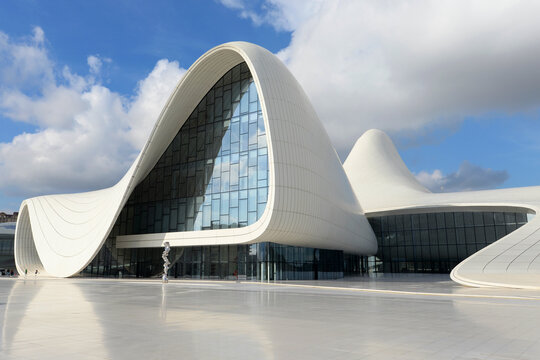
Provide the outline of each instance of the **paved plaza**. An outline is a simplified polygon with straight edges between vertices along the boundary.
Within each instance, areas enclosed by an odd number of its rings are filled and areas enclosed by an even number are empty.
[[[181,280],[162,285],[158,280],[58,279],[0,278],[0,359],[320,359],[540,359],[540,291],[465,288],[455,284],[446,276],[401,276],[379,278],[359,278],[346,281],[324,281],[272,283]]]

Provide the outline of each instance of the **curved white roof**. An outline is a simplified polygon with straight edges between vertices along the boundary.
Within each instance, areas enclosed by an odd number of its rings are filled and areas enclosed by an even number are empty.
[[[234,42],[219,46],[209,51],[196,61],[179,83],[160,115],[143,150],[126,174],[115,186],[102,190],[78,194],[42,196],[25,200],[21,206],[15,238],[15,259],[20,274],[26,269],[39,269],[42,273],[62,277],[71,276],[81,271],[95,256],[105,241],[125,203],[136,186],[146,177],[198,103],[219,78],[235,65],[246,62],[252,74],[259,94],[268,140],[270,180],[267,207],[261,218],[254,224],[243,228],[152,234],[119,237],[116,244],[123,247],[138,247],[161,246],[165,240],[173,246],[233,244],[269,241],[291,245],[343,250],[354,253],[371,254],[376,251],[376,240],[356,198],[345,173],[325,131],[307,97],[298,83],[279,59],[262,47],[242,42]]]
[[[427,189],[422,186],[410,172],[401,158],[391,140],[383,131],[373,129],[365,132],[356,142],[343,165],[355,192],[365,210],[395,205],[397,199],[406,198],[411,198],[430,193]]]
[[[367,216],[403,213],[409,213],[474,210],[503,211],[514,211],[518,209],[533,214],[540,213],[540,186],[531,187],[478,191],[469,191],[449,193],[431,193],[418,182],[406,167],[389,137],[380,130],[369,130],[359,138],[344,164],[344,168],[360,201]],[[530,222],[471,256],[454,268],[451,274],[452,279],[462,284],[478,286],[502,286],[528,288],[540,288],[540,216],[535,216]]]

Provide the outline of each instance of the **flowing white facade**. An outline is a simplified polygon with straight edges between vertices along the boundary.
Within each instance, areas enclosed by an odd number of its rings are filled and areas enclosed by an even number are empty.
[[[97,256],[108,238],[114,237],[114,249],[159,248],[167,241],[172,248],[263,243],[274,243],[306,248],[338,250],[351,254],[374,255],[377,251],[377,241],[367,218],[405,214],[428,214],[448,212],[508,212],[535,214],[540,210],[540,187],[452,193],[431,193],[420,184],[406,167],[388,136],[379,130],[369,130],[357,141],[345,163],[341,164],[322,125],[302,88],[279,59],[265,49],[249,43],[235,42],[215,47],[197,60],[181,80],[162,111],[142,151],[122,179],[111,188],[86,193],[42,196],[25,200],[21,205],[15,236],[15,259],[19,273],[38,270],[41,274],[62,277],[76,276]],[[540,283],[540,217],[534,219],[465,259],[451,271],[452,279],[465,285],[538,288]],[[157,191],[160,202],[147,207],[141,188],[153,187],[157,181],[160,188],[174,187],[175,197],[172,202]],[[193,197],[189,199],[176,194],[177,178],[183,167]],[[267,255],[258,271],[268,274],[278,271]],[[318,258],[313,263],[313,273],[320,271]],[[188,150],[193,158],[189,165],[186,156]],[[213,150],[215,140],[221,148]]]
[[[540,187],[533,187],[449,193],[432,193],[419,184],[406,167],[388,136],[379,130],[369,130],[358,140],[344,164],[345,169],[356,193],[368,217],[383,214],[428,213],[451,211],[522,211],[531,214],[537,214],[540,209]],[[475,286],[498,286],[524,288],[540,288],[540,218],[535,216],[530,222],[464,260],[450,272],[452,279],[461,284]]]
[[[268,152],[268,196],[264,213],[256,222],[245,227],[199,231],[159,232],[151,234],[118,237],[118,247],[160,247],[166,240],[173,246],[240,244],[266,241],[290,245],[337,249],[359,254],[375,254],[376,240],[332,145],[310,102],[301,87],[280,60],[263,48],[249,43],[237,42],[222,45],[212,49],[195,62],[182,79],[168,101],[141,153],[123,178],[114,187],[89,193],[44,196],[28,199],[22,203],[15,237],[15,257],[19,274],[26,269],[37,269],[43,274],[67,278],[79,273],[98,253],[133,190],[149,173],[203,97],[225,73],[244,61],[249,68],[258,92],[266,133]]]

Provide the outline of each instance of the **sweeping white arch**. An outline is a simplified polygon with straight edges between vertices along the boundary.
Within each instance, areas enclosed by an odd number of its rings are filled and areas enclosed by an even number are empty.
[[[251,72],[259,94],[267,135],[269,155],[269,190],[266,210],[255,224],[242,228],[153,234],[121,237],[117,242],[118,246],[127,247],[161,246],[164,240],[175,246],[247,243],[269,241],[292,245],[344,250],[352,253],[373,254],[376,250],[376,240],[326,133],[305,93],[286,67],[273,54],[258,46],[243,42],[234,42],[219,46],[209,51],[196,61],[181,80],[162,111],[141,153],[123,178],[113,188],[78,194],[40,196],[22,201],[15,237],[15,259],[19,273],[36,269],[53,276],[66,277],[77,274],[94,258],[109,234],[119,214],[133,190],[151,170],[193,110],[214,84],[230,69],[241,62],[246,62]]]
[[[406,167],[389,137],[380,130],[368,130],[355,144],[344,164],[344,168],[361,203],[367,216],[391,214],[474,210],[497,211],[522,211],[537,215],[540,210],[540,186],[494,190],[445,193],[431,193],[420,184]],[[451,273],[451,278],[458,283],[474,286],[496,286],[540,289],[540,216],[535,216],[530,222],[474,254],[457,265]]]

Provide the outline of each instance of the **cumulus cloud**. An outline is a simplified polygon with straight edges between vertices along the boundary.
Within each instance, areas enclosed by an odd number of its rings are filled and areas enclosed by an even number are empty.
[[[91,75],[99,77],[101,74],[104,63],[109,65],[112,61],[112,59],[105,57],[101,57],[98,55],[91,55],[87,57],[87,63],[89,67],[89,71]]]
[[[146,78],[138,83],[137,94],[129,103],[128,112],[130,126],[128,131],[127,138],[133,148],[139,149],[143,146],[159,114],[172,91],[186,70],[180,67],[178,62],[165,59],[161,59],[156,64],[154,68]]]
[[[42,87],[53,81],[54,77],[52,63],[47,54],[44,44],[44,34],[42,28],[36,27],[33,31],[33,35],[18,43],[13,43],[5,33],[0,32],[0,77],[3,87],[16,87],[22,90],[30,91],[37,87]]]
[[[289,45],[278,54],[285,62],[307,92],[342,157],[365,130],[376,127],[396,135],[412,137],[425,134],[426,128],[453,127],[466,116],[484,116],[492,113],[507,114],[517,112],[537,111],[540,105],[540,74],[537,63],[540,53],[540,23],[537,19],[540,3],[532,0],[516,1],[416,0],[394,1],[366,0],[302,1],[268,0],[259,6],[258,17],[276,27],[292,31],[292,39]]]
[[[177,62],[164,59],[159,61],[145,79],[139,82],[133,97],[126,97],[107,88],[99,80],[103,64],[112,60],[94,55],[87,57],[89,69],[86,75],[74,74],[66,65],[58,72],[58,66],[51,61],[45,46],[45,36],[42,29],[36,28],[31,38],[13,40],[0,31],[0,63],[3,69],[0,75],[0,114],[12,120],[30,123],[37,127],[36,132],[17,135],[8,143],[0,143],[0,172],[2,176],[0,190],[8,195],[29,196],[47,193],[90,190],[112,185],[123,175],[141,148],[167,99],[185,71]],[[20,76],[18,81],[12,81],[13,72]]]
[[[90,72],[94,74],[98,74],[100,72],[102,64],[102,62],[100,58],[96,56],[92,55],[90,56],[88,56],[87,61],[88,64],[90,69]]]
[[[448,192],[474,190],[481,190],[493,188],[500,186],[508,179],[509,176],[506,170],[495,170],[474,165],[467,161],[463,161],[459,168],[456,172],[444,175],[439,169],[432,172],[423,171],[415,175],[418,181],[431,191],[436,192]]]

